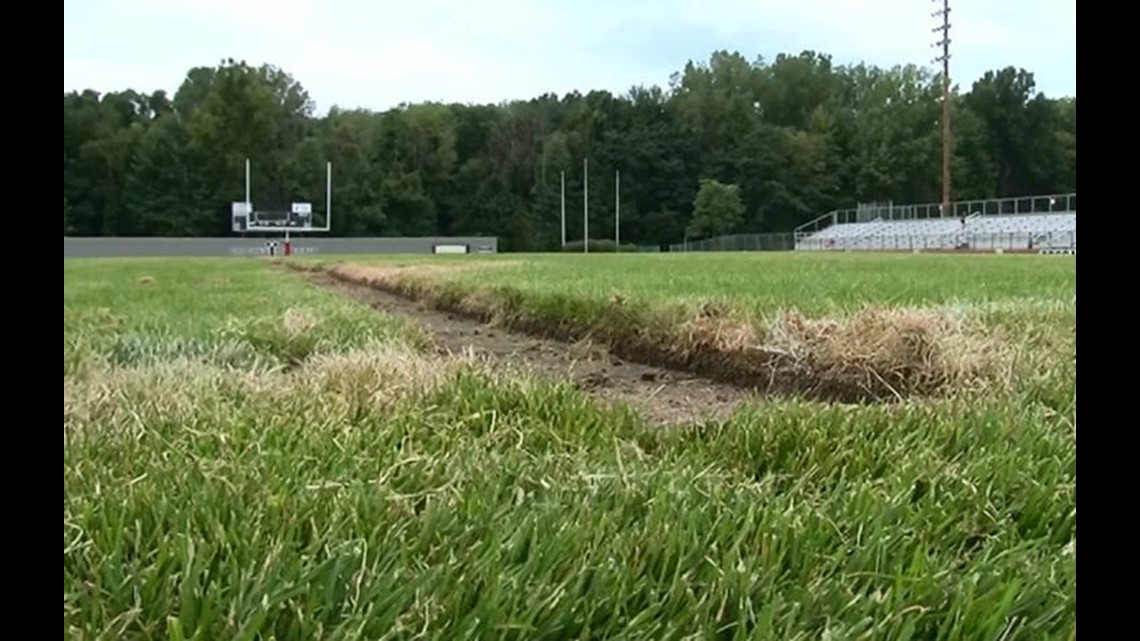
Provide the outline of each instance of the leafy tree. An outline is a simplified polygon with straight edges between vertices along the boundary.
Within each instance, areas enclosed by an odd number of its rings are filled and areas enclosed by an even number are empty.
[[[938,201],[941,187],[940,80],[931,71],[914,66],[835,65],[827,54],[810,51],[749,60],[739,52],[717,51],[702,61],[687,61],[665,86],[635,86],[623,94],[591,90],[488,105],[407,104],[382,112],[333,109],[320,118],[306,89],[285,70],[230,60],[189,70],[174,96],[129,90],[69,92],[64,95],[64,234],[93,235],[228,234],[229,202],[243,198],[244,159],[254,162],[253,202],[264,209],[303,199],[323,209],[325,161],[334,162],[334,235],[486,234],[499,236],[503,249],[547,250],[559,246],[560,172],[566,172],[567,239],[582,240],[583,159],[589,158],[591,237],[613,238],[615,171],[621,171],[622,242],[664,245],[680,241],[687,232],[702,236],[733,231],[786,231],[829,210],[869,200],[913,203]],[[953,87],[953,198],[963,199],[1071,192],[1076,186],[1076,97],[1050,98],[1037,92],[1030,72],[1007,67],[986,73],[964,93]]]
[[[199,163],[190,144],[190,133],[177,115],[165,115],[157,120],[146,132],[133,155],[125,182],[126,186],[125,204],[132,220],[137,221],[137,233],[141,235],[186,236],[225,233],[227,221],[220,217],[207,205],[210,190],[200,181],[201,175],[194,170]]]
[[[1000,197],[1048,192],[1065,163],[1065,150],[1056,135],[1060,124],[1055,106],[1041,93],[1034,95],[1035,82],[1032,74],[1022,69],[1008,67],[996,72],[988,72],[974,84],[972,91],[965,98],[966,105],[984,124],[983,137],[995,170],[991,175],[994,185],[994,194]]]
[[[702,179],[694,203],[693,217],[687,229],[687,235],[691,238],[699,238],[729,233],[743,219],[744,205],[741,198],[739,186],[732,184],[727,185],[712,179]]]

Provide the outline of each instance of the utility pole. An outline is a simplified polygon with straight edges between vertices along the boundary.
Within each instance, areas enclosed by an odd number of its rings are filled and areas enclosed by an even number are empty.
[[[561,191],[561,246],[564,250],[566,243],[566,224],[565,179],[565,171],[560,171]]]
[[[942,64],[942,187],[942,193],[941,216],[948,216],[951,196],[951,150],[952,146],[950,120],[950,86],[949,65],[950,55],[949,50],[950,40],[949,36],[950,24],[949,19],[950,11],[949,0],[931,0],[942,3],[942,9],[931,13],[932,17],[942,17],[942,24],[931,31],[935,33],[941,32],[941,40],[934,42],[932,46],[941,47],[942,55],[934,59]]]

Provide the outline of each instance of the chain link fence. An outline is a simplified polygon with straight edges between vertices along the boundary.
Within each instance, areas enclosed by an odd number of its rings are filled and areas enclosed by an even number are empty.
[[[669,252],[703,251],[790,251],[795,249],[794,233],[789,232],[784,233],[746,234],[729,235],[699,240],[687,240],[681,243],[670,245]]]

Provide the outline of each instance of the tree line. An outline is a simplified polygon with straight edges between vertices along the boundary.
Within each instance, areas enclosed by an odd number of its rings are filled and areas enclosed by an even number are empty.
[[[307,200],[323,210],[325,161],[334,163],[334,236],[495,235],[503,250],[549,250],[560,245],[561,175],[565,175],[568,240],[582,239],[583,158],[589,158],[590,237],[613,238],[615,172],[620,171],[622,241],[646,245],[677,243],[687,234],[784,231],[831,210],[870,201],[937,202],[941,183],[941,78],[918,66],[835,65],[829,56],[811,52],[750,61],[740,54],[721,51],[672,75],[667,86],[636,86],[623,95],[594,91],[488,105],[420,103],[378,112],[334,108],[316,118],[314,100],[292,75],[272,65],[254,66],[232,60],[190,70],[176,93],[70,91],[64,95],[64,235],[95,236],[230,235],[230,203],[244,198],[244,161],[250,157],[254,166],[253,200],[259,209]],[[954,200],[1075,192],[1075,97],[1050,98],[1036,91],[1032,72],[1009,67],[988,72],[952,98]],[[707,204],[723,214],[694,219],[702,184]]]

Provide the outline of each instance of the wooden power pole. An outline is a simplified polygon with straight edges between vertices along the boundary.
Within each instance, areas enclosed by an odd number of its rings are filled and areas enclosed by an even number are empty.
[[[942,17],[942,24],[931,31],[937,33],[941,32],[941,39],[932,45],[941,48],[942,55],[934,59],[942,64],[942,189],[941,213],[944,217],[950,215],[949,211],[951,198],[951,170],[952,144],[950,118],[950,89],[949,62],[950,58],[949,47],[950,41],[949,34],[950,24],[949,19],[950,11],[949,0],[932,0],[936,2],[942,1],[942,9],[933,13],[933,17]]]

